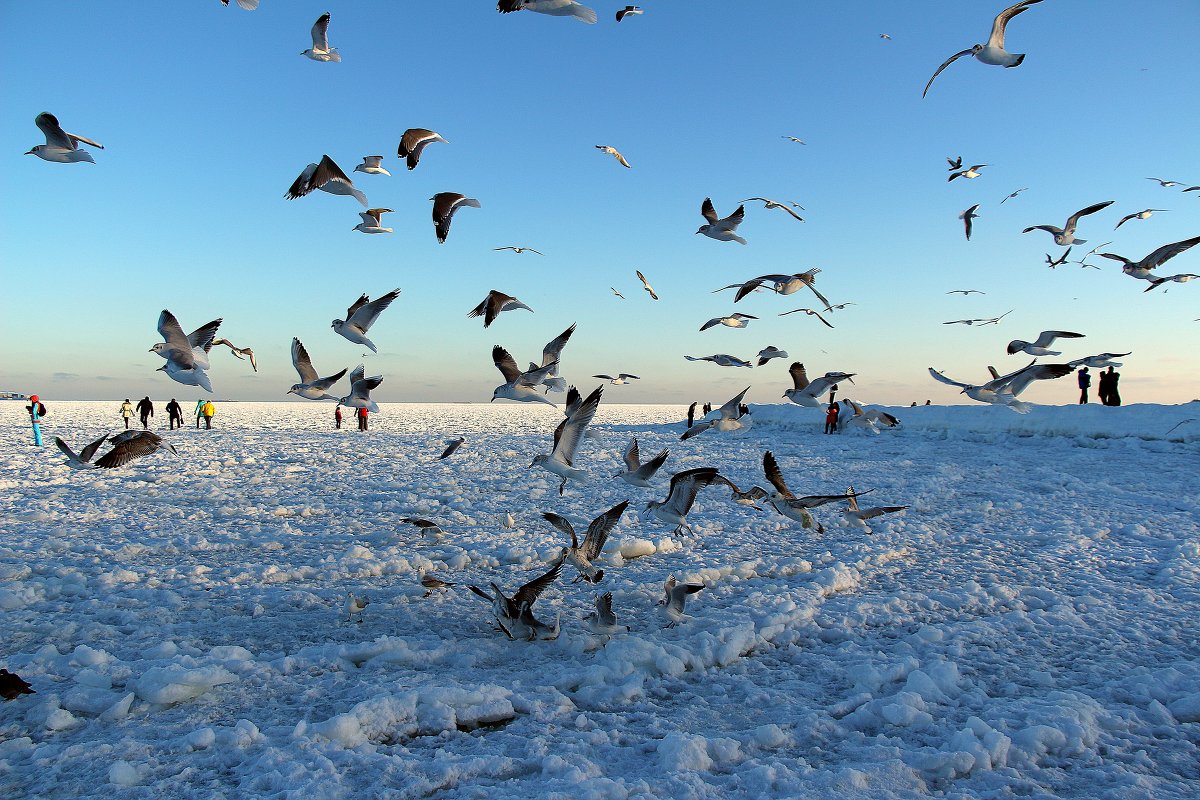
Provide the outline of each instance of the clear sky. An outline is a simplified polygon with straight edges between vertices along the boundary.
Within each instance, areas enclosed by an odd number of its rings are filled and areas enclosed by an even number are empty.
[[[374,396],[381,401],[487,401],[500,379],[489,352],[499,342],[523,364],[573,321],[579,328],[563,355],[563,375],[587,388],[594,373],[634,372],[642,381],[605,390],[609,402],[723,402],[749,383],[751,402],[780,401],[791,359],[804,361],[811,376],[838,369],[859,374],[852,396],[866,403],[961,402],[955,391],[928,378],[928,366],[980,383],[990,363],[1002,369],[1026,363],[1003,347],[1045,329],[1077,330],[1088,338],[1062,342],[1066,358],[1127,349],[1121,390],[1126,402],[1183,402],[1200,396],[1200,280],[1149,293],[1106,258],[1047,270],[1044,255],[1062,253],[1046,232],[1020,233],[1106,199],[1115,205],[1081,223],[1078,235],[1113,252],[1138,259],[1162,244],[1200,235],[1200,193],[1161,188],[1146,175],[1200,185],[1200,65],[1190,38],[1200,27],[1196,1],[1045,0],[1010,23],[1007,49],[1029,55],[1018,69],[991,68],[967,57],[946,68],[923,101],[920,92],[938,63],[986,37],[1003,2],[819,3],[644,2],[645,15],[614,23],[618,3],[596,2],[598,25],[526,12],[500,16],[490,0],[415,3],[264,0],[254,13],[211,0],[56,5],[4,2],[7,40],[0,57],[2,302],[0,388],[64,399],[199,396],[165,376],[151,348],[160,309],[174,311],[187,331],[222,316],[221,335],[258,353],[260,372],[218,350],[210,374],[218,398],[277,400],[297,378],[288,358],[292,336],[301,337],[322,376],[365,360],[329,326],[360,293],[403,292],[371,332],[381,351],[364,362],[386,380]],[[396,234],[369,236],[352,231],[361,208],[353,199],[319,192],[291,202],[282,195],[304,166],[327,152],[351,175]],[[736,305],[718,287],[764,274],[812,269],[829,300],[856,304],[828,316],[835,330],[789,309],[820,306],[813,295],[753,294]],[[50,164],[22,153],[43,141],[33,119],[42,110],[56,114],[66,130],[103,142],[93,164]],[[740,230],[748,247],[694,235],[706,195],[723,216],[753,194],[801,203],[806,223],[750,203]],[[443,190],[479,198],[482,209],[460,209],[445,245],[435,240],[428,198]],[[343,63],[317,63],[302,56],[313,20],[328,9]],[[536,310],[507,312],[489,329],[464,315],[493,287],[518,297]],[[395,156],[399,136],[408,127],[429,127],[445,136],[410,173]],[[792,356],[752,370],[686,362],[682,356],[727,353],[748,359],[770,343]],[[1074,380],[1067,378],[1030,389],[1033,402],[1073,401]],[[979,179],[947,182],[946,155],[989,165]],[[704,320],[737,310],[760,317],[747,328],[697,331]],[[368,154],[383,154],[392,177],[349,173]],[[1200,273],[1200,246],[1159,271]],[[997,327],[942,325],[945,321],[1010,312]],[[1114,229],[1118,218],[1146,207],[1170,210]],[[970,243],[957,215],[980,202]],[[643,270],[663,299],[654,303],[641,289],[633,270]],[[593,146],[615,145],[633,165],[628,170]],[[492,250],[505,244],[535,247],[546,256]],[[945,295],[958,287],[984,290],[987,295]]]

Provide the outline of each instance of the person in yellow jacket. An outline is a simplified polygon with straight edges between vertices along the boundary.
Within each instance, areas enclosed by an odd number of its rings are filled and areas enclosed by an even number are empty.
[[[205,400],[201,408],[201,412],[205,422],[206,429],[211,429],[212,418],[215,414],[215,407],[211,400]]]
[[[129,429],[130,421],[134,414],[134,407],[130,400],[127,398],[121,406],[119,410],[124,422],[125,428],[127,431]]]

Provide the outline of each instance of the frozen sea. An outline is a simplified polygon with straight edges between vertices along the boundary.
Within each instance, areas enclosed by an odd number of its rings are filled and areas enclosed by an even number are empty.
[[[683,407],[603,404],[576,460],[593,478],[557,494],[557,478],[527,465],[549,446],[558,411],[514,405],[385,405],[367,433],[333,430],[331,403],[219,403],[214,430],[165,431],[165,411],[153,425],[180,453],[160,452],[117,470],[71,471],[51,441],[59,434],[78,448],[118,426],[117,403],[48,402],[47,447],[35,449],[21,403],[0,403],[0,606],[0,664],[30,681],[37,693],[0,704],[0,797],[9,798],[847,798],[1200,797],[1200,498],[1200,406],[1038,407],[1028,416],[983,406],[898,408],[899,429],[822,436],[820,410],[754,405],[754,428],[739,435],[711,431],[681,443]],[[797,494],[873,490],[863,503],[911,506],[860,529],[830,506],[817,510],[825,533],[731,502],[727,488],[705,489],[689,517],[696,533],[679,537],[633,511],[664,495],[670,473],[711,464],[740,485],[764,484],[760,461],[769,448]],[[535,613],[563,628],[557,641],[509,641],[490,621],[490,607],[461,586],[494,582],[510,591],[545,570],[565,542],[540,512],[567,515],[578,527],[625,498],[632,502],[602,555],[603,583],[572,585],[573,567],[536,603]],[[646,457],[666,446],[671,456],[651,491],[610,479],[632,434]],[[654,607],[667,576],[704,583],[678,626],[664,629]],[[618,620],[633,630],[607,639],[591,635],[580,620],[602,591],[612,591]],[[426,598],[418,578],[425,569],[461,585]],[[398,521],[403,516],[428,516],[447,531],[436,540]],[[346,621],[346,592],[370,597],[361,623]],[[451,459],[435,461],[446,440],[462,434],[467,442]]]

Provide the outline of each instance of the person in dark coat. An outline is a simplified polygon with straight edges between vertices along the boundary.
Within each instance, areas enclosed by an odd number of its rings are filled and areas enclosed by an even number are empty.
[[[137,404],[136,409],[139,415],[144,429],[148,429],[148,419],[154,417],[154,406],[147,395]]]
[[[1103,402],[1107,405],[1116,407],[1121,405],[1122,402],[1119,393],[1118,384],[1120,377],[1120,373],[1115,372],[1113,367],[1109,366],[1106,372],[1101,372],[1101,379],[1106,385],[1106,393]]]
[[[183,419],[181,406],[177,402],[175,398],[172,398],[166,407],[169,417],[169,423],[171,431],[177,427],[182,428]]]
[[[1091,376],[1087,367],[1080,368],[1077,374],[1078,381],[1078,385],[1080,389],[1080,395],[1079,404],[1088,404],[1088,390],[1091,384]]]
[[[1098,387],[1097,394],[1102,405],[1108,405],[1109,382],[1106,373],[1101,371],[1098,376]]]

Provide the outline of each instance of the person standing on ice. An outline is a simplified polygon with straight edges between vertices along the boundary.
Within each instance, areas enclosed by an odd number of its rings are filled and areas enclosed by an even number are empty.
[[[199,430],[204,406],[207,401],[203,398],[198,400],[194,410],[194,414],[196,422],[196,428]]]
[[[201,411],[204,418],[206,429],[211,429],[211,425],[212,419],[215,414],[215,407],[211,400],[204,400]]]
[[[361,431],[368,431],[368,410],[364,408],[357,409],[358,425],[358,429]]]
[[[127,431],[129,429],[130,421],[134,414],[134,407],[130,400],[127,397],[120,407],[120,413],[123,419],[125,428]]]
[[[35,444],[35,446],[42,446],[41,425],[41,420],[46,412],[45,406],[41,403],[38,395],[31,395],[30,400],[31,404],[25,408],[30,415]]]
[[[182,427],[182,410],[175,398],[172,398],[166,407],[169,417],[169,424],[171,430]]]
[[[1114,367],[1109,366],[1106,372],[1101,372],[1101,380],[1107,383],[1105,399],[1103,401],[1105,405],[1117,407],[1122,403],[1119,393],[1118,384],[1120,377],[1120,373],[1115,372]]]
[[[1077,374],[1080,393],[1079,404],[1088,404],[1088,390],[1091,384],[1091,377],[1087,366],[1080,368]]]
[[[141,424],[143,425],[143,429],[148,429],[148,419],[154,417],[154,409],[153,404],[147,395],[137,404],[136,409],[140,417]]]
[[[335,408],[334,416],[335,422],[335,428],[340,430],[341,428],[343,417],[342,408],[339,403]]]
[[[824,432],[826,434],[831,434],[836,432],[838,428],[839,415],[840,411],[840,406],[836,403],[830,403],[827,410]]]

